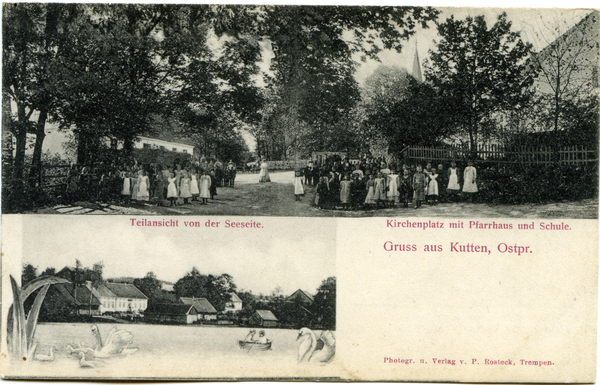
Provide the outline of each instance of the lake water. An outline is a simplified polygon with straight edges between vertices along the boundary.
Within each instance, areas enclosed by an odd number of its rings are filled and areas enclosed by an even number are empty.
[[[273,341],[272,350],[264,351],[240,349],[238,340],[244,339],[249,329],[245,328],[199,326],[169,325],[124,324],[116,327],[130,332],[135,336],[131,346],[140,349],[130,356],[117,356],[106,359],[94,358],[97,363],[95,368],[81,368],[77,357],[68,353],[66,346],[82,342],[86,346],[95,347],[95,340],[91,330],[91,324],[56,324],[39,324],[35,336],[38,343],[36,354],[48,354],[51,346],[56,348],[54,361],[48,362],[37,361],[25,363],[20,362],[14,363],[13,372],[25,376],[42,376],[46,378],[65,377],[81,378],[98,377],[125,378],[157,377],[166,378],[247,378],[270,377],[330,377],[334,372],[332,363],[324,366],[297,363],[298,347],[296,341],[298,330],[280,329],[265,329],[268,339]],[[98,324],[103,340],[115,324]]]

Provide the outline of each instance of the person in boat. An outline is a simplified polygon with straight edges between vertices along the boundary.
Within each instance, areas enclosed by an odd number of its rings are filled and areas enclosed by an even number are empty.
[[[266,337],[264,329],[259,332],[259,336],[258,338],[255,342],[257,343],[266,344],[268,343],[267,337]]]
[[[254,336],[256,332],[255,330],[250,330],[245,338],[244,342],[254,342]]]

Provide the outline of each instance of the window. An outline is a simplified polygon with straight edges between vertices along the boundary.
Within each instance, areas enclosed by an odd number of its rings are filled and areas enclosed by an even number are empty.
[[[173,146],[172,151],[176,152],[178,150],[176,149],[178,148],[174,147]]]
[[[143,149],[150,149],[151,147],[152,146],[148,143],[143,143]]]
[[[187,149],[183,149],[183,153],[187,153]]]
[[[165,146],[160,146],[160,150],[165,150],[166,149]]]

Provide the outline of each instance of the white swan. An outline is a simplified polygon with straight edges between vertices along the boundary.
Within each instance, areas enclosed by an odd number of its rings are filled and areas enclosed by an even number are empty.
[[[40,354],[38,354],[34,355],[34,360],[41,361],[54,361],[54,351],[57,350],[53,347],[51,347],[48,355]]]
[[[69,355],[70,354],[78,354],[81,352],[85,353],[94,351],[94,349],[87,347],[81,342],[80,341],[76,347],[74,347],[70,345],[66,345],[66,349]]]
[[[86,361],[84,352],[79,352],[79,363],[80,367],[85,368],[95,368],[98,363],[99,365],[99,362],[95,361]]]
[[[136,348],[126,348],[133,342],[133,335],[128,331],[114,327],[109,332],[109,333],[103,342],[97,325],[93,325],[91,329],[96,339],[96,348],[94,351],[94,357],[103,358],[118,354],[126,355],[135,353],[138,349]]]
[[[326,363],[331,360],[335,353],[335,346],[336,342],[333,333],[329,331],[322,332],[320,337],[318,339],[313,331],[307,328],[302,328],[299,332],[297,339],[299,341],[298,358],[298,362],[313,362]]]

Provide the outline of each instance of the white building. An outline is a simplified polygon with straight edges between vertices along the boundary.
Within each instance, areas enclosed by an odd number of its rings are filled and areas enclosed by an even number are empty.
[[[157,149],[189,154],[194,156],[194,147],[193,145],[153,138],[142,136],[137,137],[139,140],[135,142],[135,149]]]
[[[112,283],[108,282],[97,288],[93,288],[92,291],[95,296],[99,298],[101,303],[100,308],[100,313],[103,314],[107,312],[141,312],[147,309],[148,303],[148,297],[143,294],[139,289],[132,284],[124,283]]]
[[[230,300],[226,303],[225,307],[225,311],[230,311],[237,312],[242,310],[243,304],[242,300],[238,297],[236,293],[232,292],[228,294],[230,294]]]

